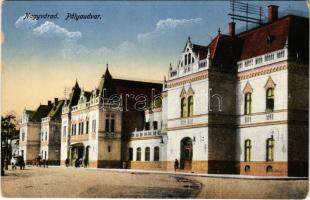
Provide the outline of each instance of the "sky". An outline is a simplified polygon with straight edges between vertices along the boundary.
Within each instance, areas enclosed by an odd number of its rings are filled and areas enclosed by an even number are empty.
[[[130,1],[89,1],[66,1],[7,1],[2,4],[1,17],[1,29],[4,36],[1,53],[1,106],[2,114],[13,112],[20,116],[24,108],[35,110],[40,104],[44,104],[56,97],[61,99],[65,98],[65,88],[72,88],[76,80],[84,90],[91,90],[98,86],[100,78],[105,71],[107,62],[113,77],[134,80],[161,82],[167,74],[170,62],[174,67],[180,58],[182,50],[189,35],[192,42],[201,45],[207,45],[216,35],[220,27],[222,33],[228,33],[230,6],[229,1]],[[307,6],[305,1],[251,1],[248,3],[263,6],[265,17],[267,10],[267,5],[274,4],[279,6],[279,12],[282,13],[286,10],[295,10],[303,15],[308,14]],[[83,15],[87,14],[100,15],[102,19],[66,20],[68,13]],[[41,19],[37,20],[23,19],[27,12],[33,15],[58,14],[58,19]],[[246,25],[241,22],[237,22],[237,29]]]

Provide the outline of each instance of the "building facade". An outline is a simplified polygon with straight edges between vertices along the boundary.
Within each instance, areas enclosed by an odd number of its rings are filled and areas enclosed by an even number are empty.
[[[309,94],[308,81],[309,77],[308,44],[308,35],[309,19],[291,15],[278,18],[278,7],[271,5],[268,9],[268,22],[249,30],[235,34],[235,23],[229,23],[229,35],[219,33],[207,46],[193,44],[189,38],[184,48],[177,66],[173,68],[170,66],[162,95],[162,107],[158,109],[145,111],[145,117],[147,127],[139,131],[134,131],[129,143],[128,158],[131,168],[173,170],[175,159],[178,159],[180,169],[185,171],[211,173],[233,173],[251,175],[292,176],[308,176],[308,110]],[[154,128],[154,121],[162,121],[163,126]]]
[[[43,112],[37,112],[45,106],[41,105],[36,112],[24,111],[20,132],[20,149],[28,161],[41,152],[43,157],[56,162],[58,157],[62,166],[68,161],[71,166],[87,166],[95,168],[116,168],[125,167],[135,169],[174,170],[175,160],[179,161],[179,170],[188,172],[255,175],[266,176],[308,176],[309,86],[309,38],[309,19],[292,15],[278,17],[278,6],[270,5],[268,9],[268,21],[249,30],[238,33],[235,32],[235,22],[229,23],[229,34],[218,33],[208,45],[200,45],[192,43],[190,37],[186,42],[178,63],[174,68],[170,65],[167,79],[161,84],[118,79],[112,77],[107,67],[105,74],[101,77],[99,85],[91,91],[85,91],[76,83],[71,92],[69,98],[56,105],[56,111],[49,107]]]

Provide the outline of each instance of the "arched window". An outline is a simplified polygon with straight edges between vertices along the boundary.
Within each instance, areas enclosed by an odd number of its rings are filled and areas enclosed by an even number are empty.
[[[141,161],[141,149],[139,146],[137,149],[136,157],[136,161]]]
[[[189,96],[191,97],[188,97],[188,115],[189,117],[193,116],[193,96]]]
[[[187,65],[187,53],[185,56],[185,65]]]
[[[191,53],[189,53],[188,56],[188,64],[191,64]]]
[[[253,94],[249,93],[246,93],[245,96],[245,103],[244,110],[244,114],[247,115],[251,114],[251,110],[252,100],[251,95]]]
[[[247,162],[251,161],[251,140],[247,139],[246,141],[245,139],[245,157],[244,158],[245,162]]]
[[[274,140],[273,138],[269,138],[268,140],[267,138],[266,153],[267,151],[266,160],[269,161],[273,161],[274,159]]]
[[[159,161],[159,152],[160,154],[159,150],[160,151],[158,146],[157,146],[155,147],[154,148],[154,161]]]
[[[145,150],[145,161],[150,161],[150,147],[146,147]]]
[[[274,110],[274,88],[270,88],[266,90],[266,111],[270,111],[269,112]]]
[[[185,98],[181,98],[181,117],[186,117],[186,99]]]
[[[128,154],[129,152],[128,156],[128,160],[131,161],[133,160],[133,148],[129,148],[129,150]]]

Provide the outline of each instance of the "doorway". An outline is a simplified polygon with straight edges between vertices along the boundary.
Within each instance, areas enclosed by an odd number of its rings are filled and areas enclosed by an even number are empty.
[[[191,170],[192,168],[192,160],[193,150],[192,139],[188,137],[181,139],[181,148],[180,153],[181,151],[180,164],[180,169],[187,170]]]

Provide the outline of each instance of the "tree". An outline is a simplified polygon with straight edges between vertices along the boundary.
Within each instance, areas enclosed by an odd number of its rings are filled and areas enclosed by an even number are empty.
[[[11,150],[12,136],[13,134],[16,130],[16,124],[17,124],[15,115],[11,114],[9,114],[5,116],[1,116],[1,175],[4,175],[4,167],[7,171],[10,160],[11,154]]]

